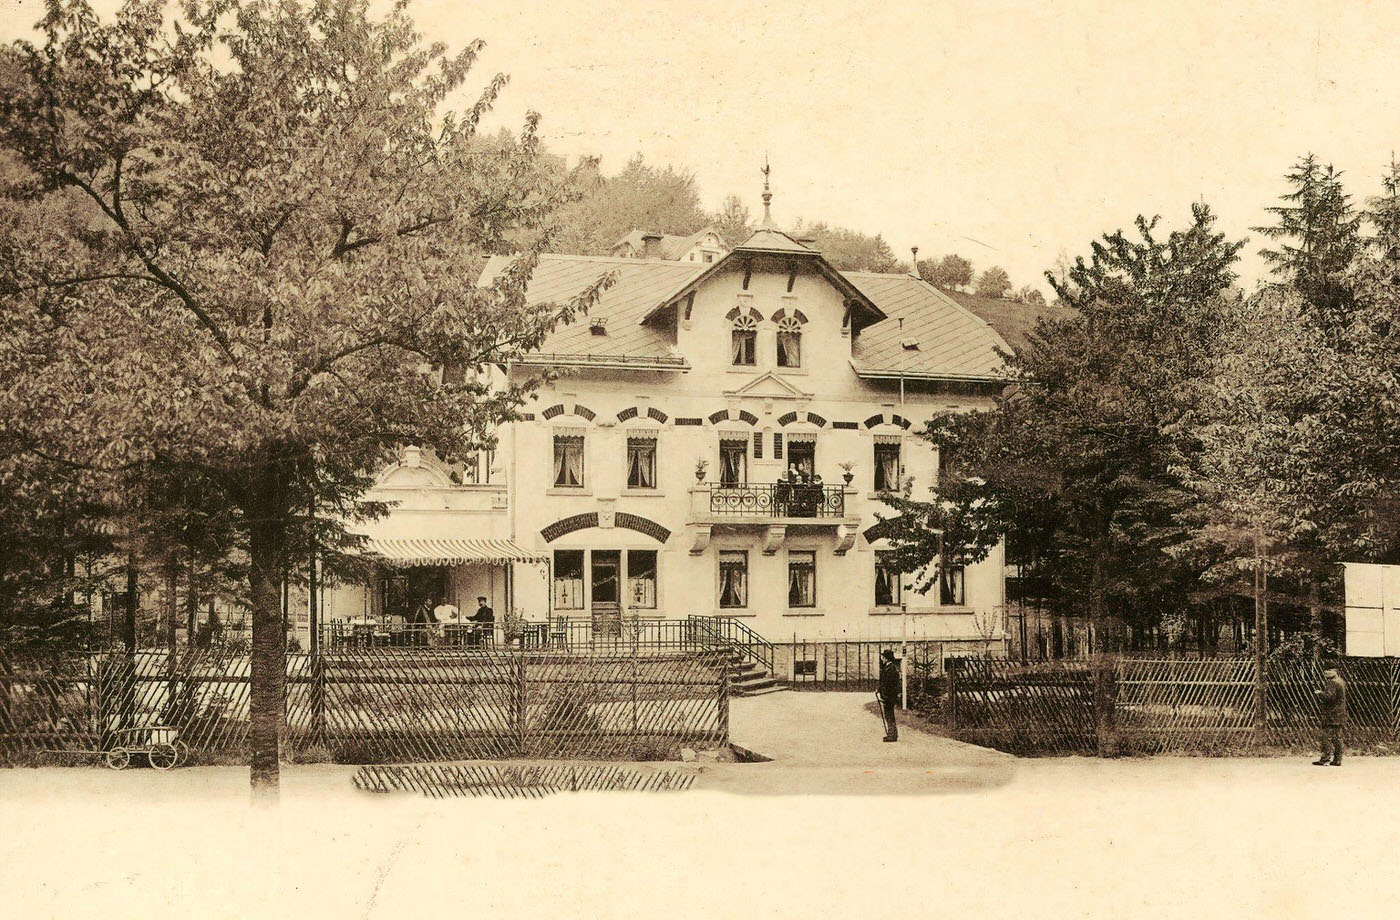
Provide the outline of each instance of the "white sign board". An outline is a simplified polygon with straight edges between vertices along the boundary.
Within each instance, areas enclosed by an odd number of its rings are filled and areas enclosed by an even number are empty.
[[[1350,656],[1371,657],[1400,656],[1400,566],[1352,563],[1344,563],[1346,654]]]

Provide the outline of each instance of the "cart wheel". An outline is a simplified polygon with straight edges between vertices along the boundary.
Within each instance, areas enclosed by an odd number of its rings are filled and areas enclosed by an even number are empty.
[[[179,760],[179,752],[173,744],[163,743],[158,743],[151,746],[147,754],[150,766],[158,770],[164,771],[173,768]]]
[[[191,758],[192,754],[188,744],[181,740],[177,740],[174,744],[177,754],[177,760],[176,765],[188,764]]]
[[[126,768],[130,761],[130,753],[124,748],[114,748],[106,753],[105,758],[108,767],[114,770],[121,770]]]

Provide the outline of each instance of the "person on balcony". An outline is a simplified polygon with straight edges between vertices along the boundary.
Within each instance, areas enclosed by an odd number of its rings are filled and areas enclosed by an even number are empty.
[[[478,595],[478,609],[470,618],[475,625],[472,636],[472,645],[480,645],[485,636],[491,634],[494,629],[495,618],[493,609],[487,603],[487,597]]]
[[[433,610],[434,621],[431,632],[434,644],[441,645],[448,625],[456,625],[459,620],[459,609],[444,598]]]

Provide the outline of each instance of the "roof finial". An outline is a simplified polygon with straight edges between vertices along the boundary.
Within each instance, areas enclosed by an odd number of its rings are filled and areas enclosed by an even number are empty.
[[[760,229],[776,230],[777,228],[771,216],[770,206],[772,195],[769,184],[770,167],[766,150],[765,153],[765,162],[761,171],[764,176],[764,184],[762,197],[764,205],[764,217]]]

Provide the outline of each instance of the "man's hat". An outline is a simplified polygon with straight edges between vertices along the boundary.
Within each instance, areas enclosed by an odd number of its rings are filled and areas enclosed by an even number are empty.
[[[895,658],[895,652],[891,649],[884,649],[881,653],[882,657],[892,660]]]
[[[479,596],[478,595],[477,600],[483,602],[487,600],[486,596]]]

